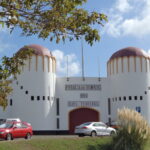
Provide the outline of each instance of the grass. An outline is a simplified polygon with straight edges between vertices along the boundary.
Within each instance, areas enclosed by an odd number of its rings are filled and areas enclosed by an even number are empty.
[[[65,138],[60,137],[62,138],[43,137],[42,135],[42,137],[34,138],[30,140],[26,140],[22,139],[10,141],[0,141],[0,150],[111,150],[110,146],[109,148],[109,143],[111,142],[111,138],[109,137],[99,137],[95,138],[87,137],[81,138],[75,137],[71,138],[63,137]],[[146,145],[144,150],[150,150],[150,139],[149,141]]]
[[[72,138],[66,138],[68,137],[62,138],[51,138],[45,137],[47,138],[37,138],[29,140],[22,140],[4,141],[0,141],[0,150],[37,150],[104,150],[105,145],[111,141],[111,138],[107,137],[101,137],[93,138],[89,137],[79,138],[78,137]]]

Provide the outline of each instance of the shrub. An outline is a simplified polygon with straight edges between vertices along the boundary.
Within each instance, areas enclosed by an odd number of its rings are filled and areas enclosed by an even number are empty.
[[[131,110],[127,108],[122,108],[124,109],[118,110],[118,122],[120,126],[119,130],[117,135],[113,137],[113,143],[112,141],[113,149],[114,150],[143,150],[144,146],[148,139],[150,135],[150,128],[148,124],[144,118],[143,118],[141,114],[133,110]]]

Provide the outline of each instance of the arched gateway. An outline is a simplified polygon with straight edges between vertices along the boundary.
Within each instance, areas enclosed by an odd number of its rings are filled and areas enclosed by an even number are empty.
[[[99,112],[97,110],[90,108],[79,108],[75,109],[71,111],[70,110],[69,117],[69,133],[72,134],[74,133],[75,126],[79,125],[85,122],[95,121],[99,121]]]

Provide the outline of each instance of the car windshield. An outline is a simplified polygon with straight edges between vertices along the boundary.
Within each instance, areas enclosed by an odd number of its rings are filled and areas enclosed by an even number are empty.
[[[13,123],[3,123],[5,124],[2,124],[1,123],[0,128],[12,128],[13,127]]]

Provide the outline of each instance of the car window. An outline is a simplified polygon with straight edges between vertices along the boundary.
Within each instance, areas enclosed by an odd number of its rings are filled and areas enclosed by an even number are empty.
[[[99,127],[102,126],[100,127],[105,127],[107,126],[103,123],[94,123],[93,126]]]
[[[100,124],[98,123],[94,123],[93,126],[100,126]]]
[[[22,128],[27,128],[28,126],[22,123]]]
[[[90,125],[92,123],[90,122],[86,122],[88,123],[84,123],[81,125]]]
[[[21,123],[17,123],[16,122],[15,127],[20,128],[22,127]]]
[[[2,124],[6,122],[6,119],[0,119],[0,124]]]
[[[13,123],[4,123],[0,125],[0,128],[12,128],[13,127]]]
[[[106,127],[106,124],[101,123],[100,126],[105,127]]]

